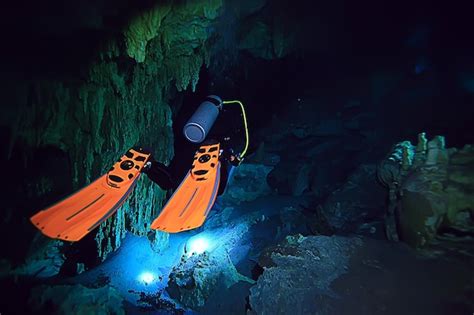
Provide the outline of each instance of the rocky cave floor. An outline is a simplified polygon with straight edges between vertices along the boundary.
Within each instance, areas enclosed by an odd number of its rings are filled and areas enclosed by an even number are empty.
[[[16,277],[11,285],[13,294],[18,295],[20,285],[30,308],[40,313],[55,309],[62,313],[95,313],[99,310],[111,314],[246,314],[376,314],[470,314],[472,310],[472,256],[463,253],[462,248],[472,251],[472,241],[460,242],[454,252],[441,244],[418,252],[405,244],[385,241],[382,221],[365,213],[357,223],[354,233],[332,234],[322,225],[315,226],[315,213],[307,210],[312,198],[304,194],[298,197],[277,195],[265,185],[265,178],[271,167],[262,164],[248,163],[240,166],[233,176],[233,180],[225,195],[219,198],[204,226],[198,230],[170,235],[168,246],[157,252],[148,238],[128,235],[119,249],[98,266],[67,278],[59,276],[47,277],[39,273],[33,278]],[[252,184],[264,188],[250,196],[248,192]]]

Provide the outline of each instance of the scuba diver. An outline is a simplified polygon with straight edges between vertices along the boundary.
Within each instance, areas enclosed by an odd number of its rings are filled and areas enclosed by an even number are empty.
[[[245,109],[241,101],[222,101],[220,97],[211,94],[201,104],[185,125],[183,131],[185,138],[191,142],[200,145],[194,156],[192,165],[181,183],[177,186],[176,176],[169,167],[153,158],[150,150],[139,147],[130,148],[106,173],[90,184],[67,198],[48,208],[40,211],[30,218],[31,222],[46,236],[71,242],[78,241],[114,214],[125,201],[133,190],[141,174],[145,173],[148,178],[165,190],[174,189],[174,192],[158,216],[151,224],[151,228],[171,233],[176,233],[197,228],[203,225],[217,197],[225,191],[226,185],[234,167],[240,164],[248,148],[248,130]],[[236,154],[227,143],[226,138],[219,140],[205,140],[219,113],[225,104],[239,104],[242,112],[242,116],[245,129],[245,146],[242,152]]]

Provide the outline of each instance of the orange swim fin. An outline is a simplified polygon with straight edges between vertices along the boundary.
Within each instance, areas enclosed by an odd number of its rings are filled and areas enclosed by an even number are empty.
[[[133,190],[144,166],[150,157],[150,153],[145,153],[139,149],[129,149],[114,165],[108,172],[84,188],[49,208],[40,211],[30,218],[31,222],[45,235],[52,238],[68,241],[78,241],[116,212]]]
[[[207,145],[202,145],[195,154],[193,165],[185,178],[165,206],[159,216],[155,219],[151,225],[151,229],[156,229],[171,233],[175,233],[200,227],[204,222],[216,199],[220,182],[220,166],[219,157],[220,147],[219,143]]]

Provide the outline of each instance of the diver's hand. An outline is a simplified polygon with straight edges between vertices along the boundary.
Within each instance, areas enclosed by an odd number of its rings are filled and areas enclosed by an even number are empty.
[[[144,164],[143,168],[143,172],[146,173],[151,169],[156,162],[156,161],[151,153],[150,155],[147,162]]]
[[[230,161],[231,165],[236,166],[240,165],[240,164],[242,161],[243,160],[239,158],[241,157],[232,154],[229,158],[229,163]]]
[[[143,171],[146,172],[151,168],[152,164],[152,163],[150,160],[146,162],[143,168]]]

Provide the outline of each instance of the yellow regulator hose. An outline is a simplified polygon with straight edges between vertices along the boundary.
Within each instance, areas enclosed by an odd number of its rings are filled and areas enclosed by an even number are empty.
[[[247,151],[249,144],[249,137],[247,121],[245,109],[243,103],[238,100],[230,100],[228,101],[223,101],[223,104],[238,104],[240,105],[243,117],[244,127],[245,131],[246,143],[244,148],[240,155],[240,159],[244,159],[243,158]]]

